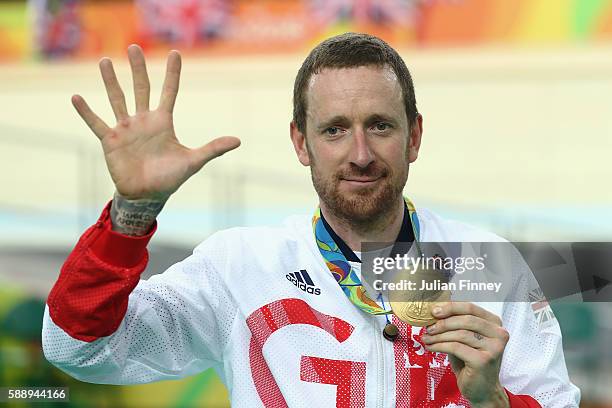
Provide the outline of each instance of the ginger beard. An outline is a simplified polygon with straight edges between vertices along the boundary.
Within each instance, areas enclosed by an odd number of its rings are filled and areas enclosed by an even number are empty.
[[[405,165],[395,170],[378,161],[370,163],[367,167],[361,168],[350,162],[347,166],[330,175],[322,174],[319,170],[315,158],[308,149],[308,154],[310,159],[311,177],[314,187],[321,201],[330,212],[336,217],[351,225],[360,229],[367,229],[370,225],[375,225],[392,214],[396,208],[398,200],[402,197],[408,174],[408,160]],[[380,178],[372,187],[368,186],[346,192],[340,192],[342,181],[353,176]]]

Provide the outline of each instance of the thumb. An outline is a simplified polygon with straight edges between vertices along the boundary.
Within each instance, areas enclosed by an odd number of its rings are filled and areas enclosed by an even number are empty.
[[[193,171],[196,172],[209,161],[226,153],[240,146],[241,142],[239,138],[230,136],[224,136],[215,139],[203,146],[192,150],[194,167]]]

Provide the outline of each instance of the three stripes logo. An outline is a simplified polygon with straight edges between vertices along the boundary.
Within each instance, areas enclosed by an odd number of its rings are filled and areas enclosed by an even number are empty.
[[[310,294],[320,295],[321,291],[320,288],[315,287],[314,283],[305,269],[296,272],[288,273],[286,276],[287,279],[300,289]]]

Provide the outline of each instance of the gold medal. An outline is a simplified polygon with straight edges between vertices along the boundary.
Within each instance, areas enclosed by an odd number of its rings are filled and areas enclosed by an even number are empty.
[[[412,289],[396,293],[390,296],[390,305],[394,314],[401,320],[413,326],[419,326],[419,327],[431,325],[437,321],[433,316],[431,311],[435,303],[450,301],[450,292],[444,289],[440,289],[441,283],[447,283],[448,281],[439,271],[433,270],[418,269],[413,274],[406,271],[396,274],[394,281],[412,282]]]
[[[430,300],[408,301],[404,302],[400,301],[391,301],[390,303],[393,313],[401,320],[413,326],[428,326],[438,321],[432,315],[431,310],[434,304],[438,302],[450,301],[450,292],[446,291],[441,291],[438,298]]]

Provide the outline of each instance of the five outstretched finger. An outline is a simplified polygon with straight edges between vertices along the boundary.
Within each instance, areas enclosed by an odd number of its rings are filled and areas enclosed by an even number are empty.
[[[175,103],[179,87],[180,74],[181,70],[181,57],[179,51],[173,50],[168,55],[165,79],[163,84],[159,107],[159,109],[167,112],[172,113]]]
[[[134,94],[135,98],[136,112],[145,112],[149,110],[150,88],[149,78],[147,72],[144,55],[142,50],[137,44],[133,44],[128,47],[128,56],[132,73],[133,79]]]
[[[99,64],[100,70],[107,92],[109,100],[117,121],[120,121],[127,118],[128,114],[126,104],[125,97],[117,79],[111,60],[108,58],[103,58]]]
[[[72,95],[71,101],[73,105],[78,113],[88,126],[101,141],[110,129],[106,123],[95,114],[90,108],[84,99],[79,95]]]

